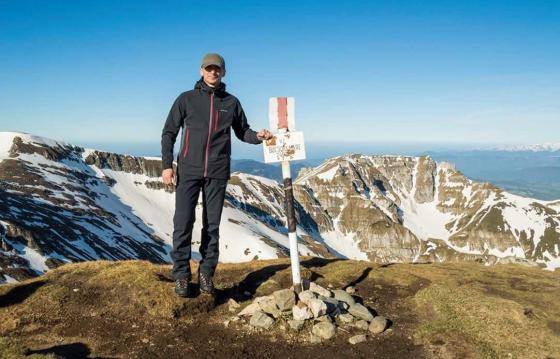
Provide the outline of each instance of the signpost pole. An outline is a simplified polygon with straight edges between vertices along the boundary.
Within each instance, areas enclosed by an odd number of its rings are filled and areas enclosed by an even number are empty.
[[[285,97],[270,98],[269,105],[269,109],[270,129],[275,135],[272,139],[265,141],[263,148],[265,156],[265,163],[277,162],[281,162],[282,166],[282,172],[285,197],[285,203],[292,275],[294,290],[299,293],[302,289],[302,285],[299,261],[299,255],[296,228],[296,221],[290,164],[290,160],[305,159],[305,150],[303,142],[303,134],[295,131],[294,99]]]
[[[285,196],[288,234],[289,240],[291,264],[292,275],[294,290],[299,293],[301,290],[301,278],[299,260],[299,255],[296,228],[296,220],[294,207],[292,181],[290,165],[290,161],[282,161],[282,171],[284,190]],[[283,129],[284,133],[287,129]]]

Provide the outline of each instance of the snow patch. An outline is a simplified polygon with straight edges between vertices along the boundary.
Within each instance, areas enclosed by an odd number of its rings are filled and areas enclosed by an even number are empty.
[[[321,235],[327,245],[346,258],[350,259],[361,260],[368,260],[367,254],[359,248],[357,241],[354,239],[355,235],[354,233],[349,233],[346,235],[342,234],[340,231],[336,230],[337,231],[322,232]]]
[[[320,173],[316,175],[316,177],[324,181],[331,181],[334,177],[336,174],[339,167],[340,166],[336,165],[334,166],[328,170]]]

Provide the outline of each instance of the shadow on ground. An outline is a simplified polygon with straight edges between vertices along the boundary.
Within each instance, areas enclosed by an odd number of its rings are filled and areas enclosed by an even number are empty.
[[[0,296],[0,308],[5,307],[11,306],[22,302],[33,294],[39,288],[47,283],[44,281],[38,281],[22,285],[15,287],[10,290],[5,294]]]

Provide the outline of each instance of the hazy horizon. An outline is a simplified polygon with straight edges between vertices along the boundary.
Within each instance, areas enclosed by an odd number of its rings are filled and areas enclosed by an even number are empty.
[[[478,149],[501,144],[479,143],[457,143],[441,142],[425,143],[403,142],[356,142],[352,143],[329,141],[306,141],[306,158],[315,159],[331,157],[352,153],[368,154],[403,155],[417,155],[424,152],[454,151]],[[98,150],[136,156],[161,156],[160,144],[155,142],[107,142],[85,141],[74,142],[64,141],[71,144]],[[249,159],[264,162],[262,145],[250,145],[233,139],[231,159]],[[179,143],[175,144],[175,154],[177,154]]]

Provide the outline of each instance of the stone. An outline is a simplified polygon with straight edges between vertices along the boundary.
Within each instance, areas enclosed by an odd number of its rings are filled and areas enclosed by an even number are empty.
[[[319,337],[319,336],[312,333],[311,333],[309,341],[314,344],[321,343],[321,337]]]
[[[364,330],[368,330],[368,328],[369,326],[367,321],[363,320],[358,320],[355,324],[354,326],[359,329]]]
[[[230,312],[234,312],[238,310],[240,308],[240,304],[236,301],[234,299],[230,298],[227,303],[228,304],[228,308]]]
[[[296,331],[300,331],[303,327],[305,322],[304,320],[290,320],[289,319],[288,324],[292,330]]]
[[[273,292],[273,295],[276,305],[280,311],[289,311],[295,304],[295,294],[292,290],[288,289],[282,289],[284,290],[280,290]]]
[[[363,342],[367,340],[367,336],[365,334],[362,334],[354,336],[348,339],[349,343],[353,345]]]
[[[315,293],[314,293],[309,290],[307,290],[300,292],[298,295],[299,300],[307,305],[311,299],[315,299],[317,297]]]
[[[0,249],[1,249],[6,252],[10,252],[13,248],[7,241],[2,238],[0,238]]]
[[[347,286],[349,287],[346,287],[345,291],[350,294],[354,294],[356,292],[355,287],[351,286]]]
[[[309,289],[310,291],[319,295],[322,295],[326,297],[330,297],[332,296],[330,291],[327,289],[313,282],[310,282],[309,287]]]
[[[353,304],[355,305],[351,305],[348,309],[348,312],[358,319],[362,319],[369,322],[373,320],[373,316],[371,312],[366,307],[361,304],[357,303]]]
[[[388,322],[386,318],[382,316],[376,316],[371,322],[369,325],[369,331],[373,333],[373,334],[377,334],[381,333],[386,329]]]
[[[247,306],[239,313],[238,312],[238,316],[252,316],[256,311],[260,310],[259,304],[257,303],[252,303]]]
[[[274,320],[262,311],[256,311],[251,318],[250,323],[248,323],[252,326],[257,327],[268,329],[274,324]]]
[[[345,302],[341,301],[339,301],[339,308],[343,311],[347,311],[349,307],[349,304]]]
[[[327,306],[327,313],[331,313],[335,311],[339,306],[339,301],[334,298],[322,296],[323,295],[319,295],[318,298],[320,300],[324,302]]]
[[[327,305],[322,301],[318,299],[311,299],[309,303],[309,308],[311,311],[314,317],[316,318],[327,313]]]
[[[227,320],[223,322],[223,325],[227,328],[229,326],[230,322],[231,321]]]
[[[350,294],[345,291],[341,290],[333,290],[332,292],[336,300],[347,303],[350,306],[354,304],[355,304],[355,302],[354,298]]]
[[[305,320],[313,318],[313,314],[310,309],[309,307],[308,307],[304,304],[300,302],[292,307],[292,311],[293,319],[296,320]]]
[[[253,300],[254,303],[259,303],[263,301],[267,301],[274,300],[273,296],[272,295],[268,295],[266,296],[262,296],[258,297]]]
[[[272,315],[275,318],[279,318],[281,314],[280,310],[279,310],[273,297],[271,296],[268,296],[264,297],[260,297],[264,299],[256,300],[254,301],[258,303],[260,309],[265,313]]]
[[[346,313],[345,314],[341,314],[337,317],[341,322],[346,323],[351,323],[354,321],[354,317],[350,314]]]
[[[335,325],[330,322],[320,322],[316,324],[315,324],[312,329],[312,333],[322,339],[330,339],[335,336],[336,332],[336,328]]]
[[[322,316],[321,316],[317,318],[316,317],[316,321],[321,322],[328,322],[332,323],[332,320],[330,316],[328,315],[324,315]]]

